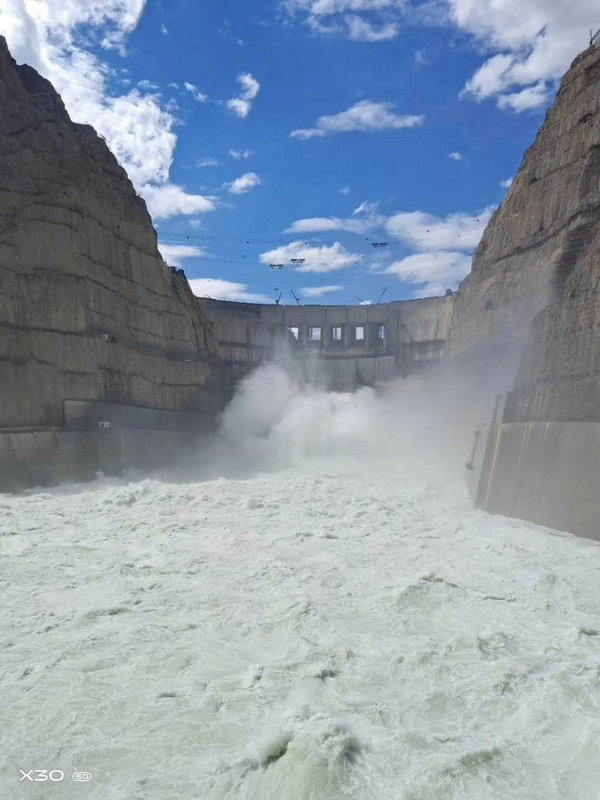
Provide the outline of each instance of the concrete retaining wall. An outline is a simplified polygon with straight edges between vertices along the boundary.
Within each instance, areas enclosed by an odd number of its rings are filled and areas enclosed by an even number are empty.
[[[100,423],[107,423],[113,428],[155,430],[210,430],[221,406],[216,403],[211,404],[207,402],[207,409],[202,412],[181,412],[95,401],[64,400],[64,419],[65,427],[70,429],[97,428]]]
[[[476,506],[486,511],[524,519],[591,538],[600,539],[600,422],[546,422],[510,423],[494,422],[479,444],[483,455],[479,479],[474,482],[474,499]]]
[[[58,428],[0,432],[0,491],[11,491],[38,485],[55,485],[64,481],[83,481],[93,479],[96,473],[119,474],[124,468],[151,469],[166,465],[179,459],[183,449],[192,447],[195,441],[188,431],[125,429],[107,429],[67,430]]]

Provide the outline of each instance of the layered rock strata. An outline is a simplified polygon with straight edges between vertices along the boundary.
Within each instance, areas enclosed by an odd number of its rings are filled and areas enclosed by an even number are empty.
[[[520,360],[515,394],[511,397],[510,410],[512,420],[579,420],[600,418],[600,48],[590,48],[575,59],[531,148],[525,154],[520,169],[505,199],[488,225],[475,255],[472,272],[462,285],[456,302],[449,340],[449,357],[472,362],[479,360],[493,369],[501,369],[504,361],[515,373]]]
[[[29,66],[18,66],[11,57],[4,39],[0,41],[0,426],[60,426],[63,422],[63,400],[96,400],[179,411],[214,411],[222,405],[229,388],[216,348],[209,320],[196,303],[186,280],[166,266],[157,249],[157,237],[145,204],[104,142],[91,127],[72,123],[54,87]]]

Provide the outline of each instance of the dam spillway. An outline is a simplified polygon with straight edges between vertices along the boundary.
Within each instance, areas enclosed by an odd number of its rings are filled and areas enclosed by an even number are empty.
[[[472,274],[455,294],[422,300],[355,306],[281,306],[195,298],[183,273],[161,260],[150,216],[119,165],[91,128],[71,124],[54,89],[30,68],[15,65],[0,39],[0,659],[5,714],[0,729],[0,797],[78,800],[390,800],[578,800],[598,795],[600,725],[598,543],[567,534],[597,537],[600,451],[598,401],[598,95],[600,63],[593,49],[578,57],[536,143],[476,253]],[[30,787],[27,776],[51,771],[45,786]]]
[[[600,224],[599,100],[600,48],[591,47],[575,59],[533,146],[528,150],[510,191],[490,222],[475,253],[472,270],[455,296],[354,307],[253,305],[196,298],[181,271],[169,268],[159,254],[153,222],[122,168],[91,127],[72,123],[55,89],[32,68],[15,64],[3,38],[0,42],[1,132],[7,145],[0,154],[3,191],[0,200],[0,382],[0,486],[10,489],[138,467],[156,467],[211,429],[243,376],[285,346],[308,377],[331,389],[350,390],[440,368],[501,394],[501,411],[479,435],[471,478],[473,498],[484,508],[595,537],[600,529],[596,486],[600,441],[600,321],[598,253]],[[554,478],[549,480],[544,468],[551,462]],[[472,419],[473,428],[487,420]]]

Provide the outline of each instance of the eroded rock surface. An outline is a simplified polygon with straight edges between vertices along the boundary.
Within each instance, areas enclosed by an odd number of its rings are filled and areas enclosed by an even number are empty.
[[[473,362],[479,358],[515,372],[523,352],[514,401],[515,420],[600,419],[600,149],[600,48],[589,49],[576,58],[565,77],[553,108],[549,111],[533,146],[527,151],[510,191],[488,226],[475,255],[472,273],[463,283],[456,303],[449,344],[450,357]]]
[[[208,319],[197,306],[186,280],[170,271],[158,252],[156,234],[146,206],[101,137],[91,127],[72,123],[54,87],[29,66],[17,66],[0,36],[0,426],[62,425],[64,399],[102,400],[171,410],[208,411],[221,406],[226,386]]]

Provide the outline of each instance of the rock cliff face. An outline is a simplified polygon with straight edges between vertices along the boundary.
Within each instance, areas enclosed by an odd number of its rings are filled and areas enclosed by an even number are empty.
[[[174,410],[209,411],[221,405],[227,389],[208,318],[196,304],[186,280],[171,271],[158,253],[156,234],[144,203],[108,148],[91,127],[72,123],[56,90],[29,66],[17,66],[0,36],[0,427],[62,425],[64,400],[96,400]]]
[[[593,48],[578,56],[564,79],[553,108],[548,113],[533,146],[526,152],[514,183],[487,228],[475,255],[472,272],[462,285],[455,309],[449,341],[449,357],[472,361],[481,356],[498,364],[504,359],[511,361],[515,371],[524,350],[513,399],[513,413],[516,420],[600,419],[600,170],[600,48]]]

